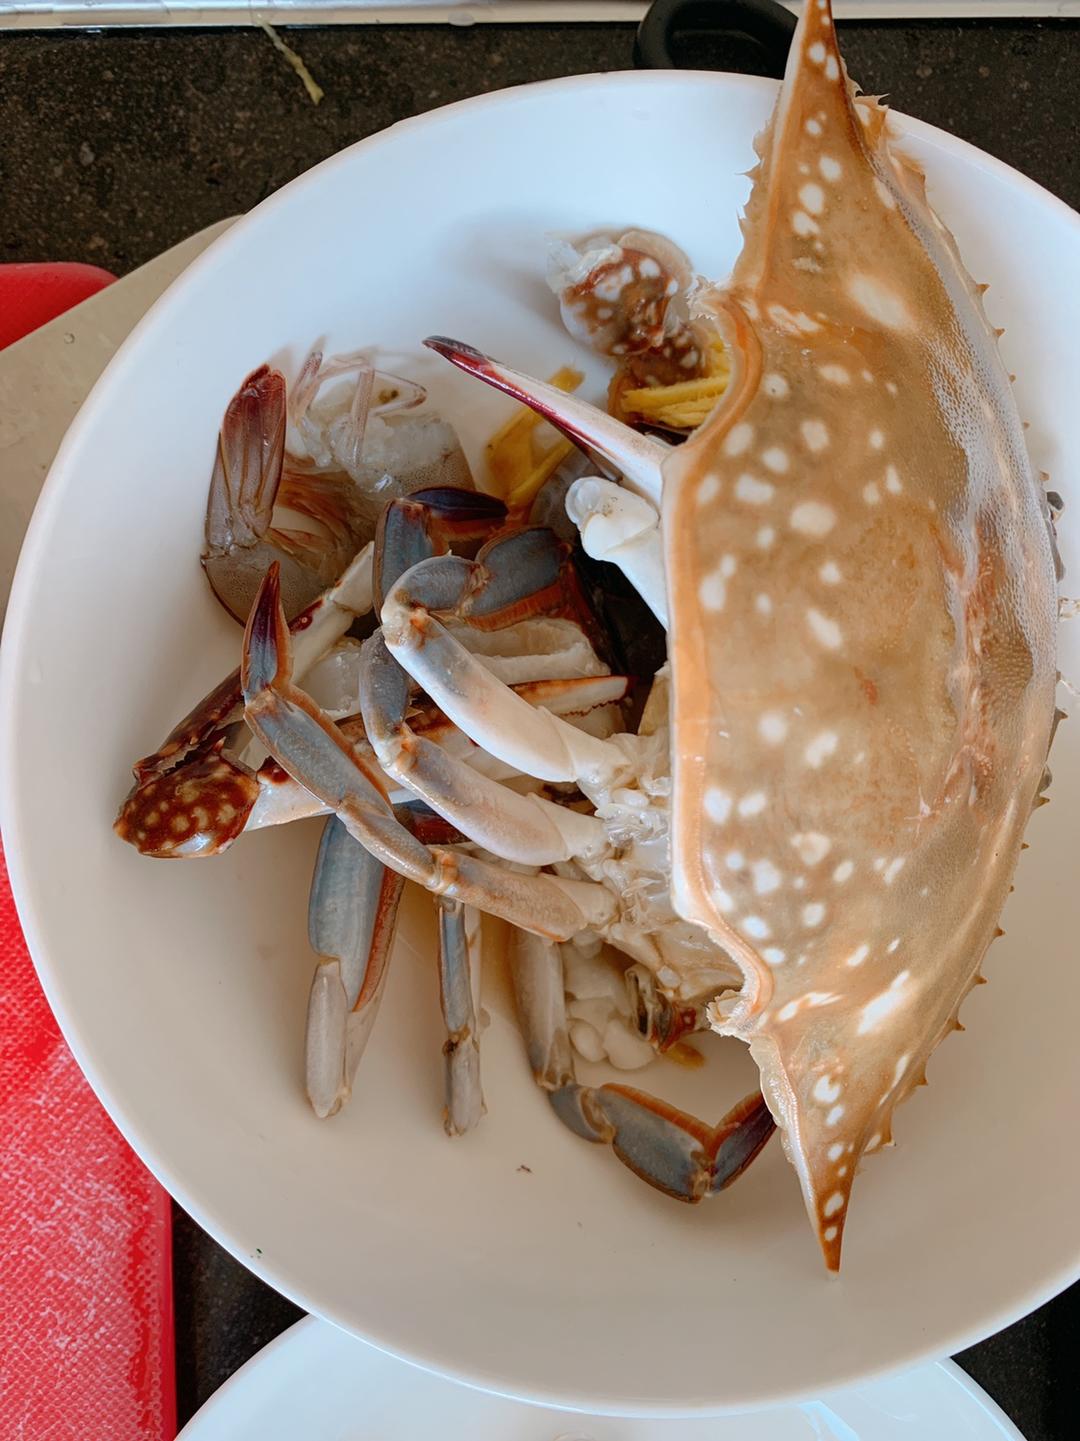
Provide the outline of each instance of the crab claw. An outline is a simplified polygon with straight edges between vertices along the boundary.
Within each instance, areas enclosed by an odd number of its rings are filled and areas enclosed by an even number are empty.
[[[281,602],[280,565],[274,561],[268,568],[247,622],[241,666],[241,686],[245,701],[249,705],[263,692],[290,681],[292,673],[291,641]]]
[[[610,1144],[617,1157],[641,1179],[672,1198],[694,1204],[725,1189],[742,1175],[771,1137],[776,1125],[759,1091],[751,1094],[735,1105],[715,1127],[635,1088],[614,1084],[593,1088],[572,1082],[549,1094],[550,1103],[563,1123],[587,1140]]]
[[[446,337],[431,336],[423,343],[459,368],[533,409],[575,444],[619,473],[627,487],[658,506],[662,487],[661,469],[670,449],[665,443],[638,433],[588,402],[499,362],[468,345]]]
[[[454,550],[459,553],[474,553],[479,544],[494,534],[506,520],[507,508],[498,498],[484,493],[448,487],[430,487],[392,501],[383,510],[378,523],[373,571],[373,585],[376,611],[381,610],[383,597],[404,573],[422,560]]]
[[[158,858],[181,858],[218,854],[226,849],[244,829],[261,791],[258,778],[248,767],[224,754],[224,737],[189,756],[183,766],[163,774],[149,774],[131,789],[113,825],[117,835],[146,855]]]

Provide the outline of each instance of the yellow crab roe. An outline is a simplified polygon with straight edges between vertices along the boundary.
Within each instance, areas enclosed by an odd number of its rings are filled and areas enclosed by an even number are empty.
[[[701,377],[668,385],[650,385],[622,391],[618,401],[625,415],[664,429],[691,431],[703,423],[727,388],[731,377],[731,355],[717,336],[710,341],[706,354],[706,373]]]
[[[573,450],[572,444],[559,436],[551,445],[544,446],[543,418],[523,405],[519,410],[489,441],[485,450],[488,490],[503,500],[511,510],[522,510],[529,506],[546,481]],[[563,367],[550,377],[549,383],[568,393],[576,390],[584,378],[583,373],[570,367]]]

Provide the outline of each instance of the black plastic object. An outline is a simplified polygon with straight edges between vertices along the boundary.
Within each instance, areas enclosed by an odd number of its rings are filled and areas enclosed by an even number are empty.
[[[654,0],[639,26],[634,45],[634,63],[637,68],[670,69],[683,68],[676,57],[676,36],[701,37],[711,57],[720,59],[720,64],[705,65],[691,58],[694,68],[735,69],[774,78],[782,78],[797,18],[776,0]],[[684,43],[680,50],[693,50]]]

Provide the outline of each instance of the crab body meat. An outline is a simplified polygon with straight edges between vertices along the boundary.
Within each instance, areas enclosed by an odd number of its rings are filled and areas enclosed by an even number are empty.
[[[575,872],[604,886],[612,895],[615,907],[599,935],[648,968],[676,1002],[696,1001],[740,985],[740,970],[700,924],[684,920],[672,906],[670,869],[671,731],[668,715],[668,674],[665,666],[655,679],[637,733],[621,732],[610,740],[619,749],[621,765],[578,782],[603,827],[603,842],[594,855],[575,857]]]

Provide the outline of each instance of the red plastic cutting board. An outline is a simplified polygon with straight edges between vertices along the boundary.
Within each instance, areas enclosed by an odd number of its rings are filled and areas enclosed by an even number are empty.
[[[15,1441],[166,1441],[175,1434],[170,1201],[108,1119],[64,1042],[37,979],[21,931],[0,852],[0,1302],[0,1438]]]
[[[36,976],[21,930],[0,848],[0,1441],[169,1441],[176,1430],[171,1265],[170,1199],[126,1144],[98,1102],[62,1038]],[[0,266],[0,347],[110,283],[112,276],[88,266]]]

